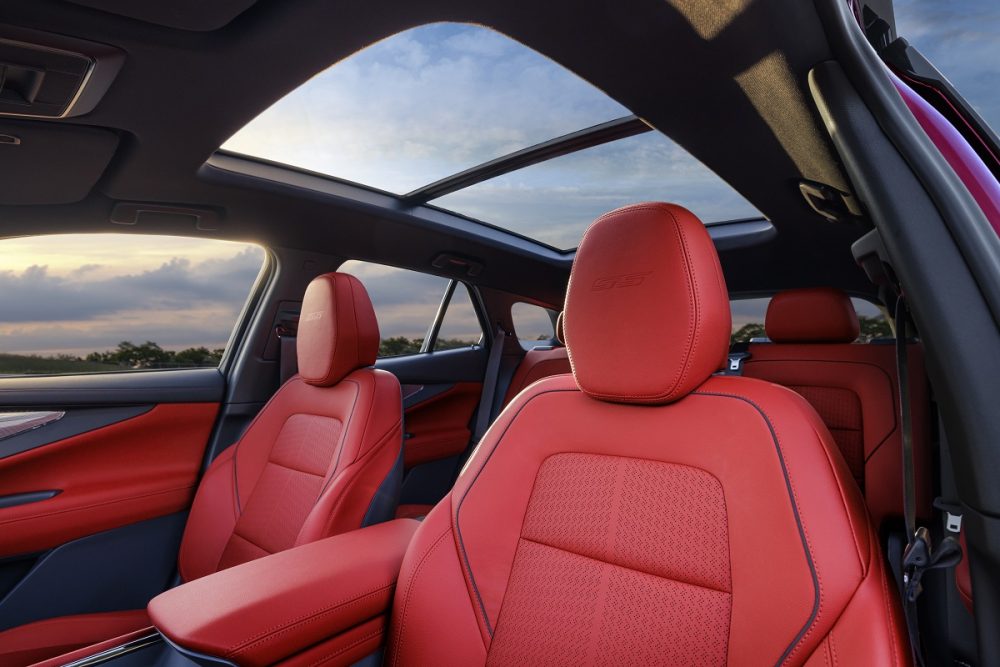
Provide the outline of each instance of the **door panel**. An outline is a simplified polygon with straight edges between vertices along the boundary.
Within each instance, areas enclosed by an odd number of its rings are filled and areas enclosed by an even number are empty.
[[[465,451],[471,439],[470,421],[480,399],[482,383],[460,382],[432,395],[424,401],[416,402],[405,409],[404,467],[410,469],[419,464],[455,456]],[[414,385],[404,385],[403,390],[405,395]]]
[[[175,403],[157,405],[142,413],[114,423],[35,447],[0,459],[0,498],[57,491],[56,495],[34,502],[22,503],[0,508],[0,557],[42,551],[86,535],[187,509],[192,498],[204,452],[218,409],[218,403]],[[58,421],[35,430],[32,435],[41,436]]]
[[[178,545],[225,389],[223,375],[215,368],[57,376],[0,377],[0,414],[6,414],[6,421],[0,421],[0,631],[34,621],[58,616],[142,609],[150,597],[167,587],[175,576]]]
[[[72,541],[33,559],[32,568],[7,594],[0,597],[0,631],[50,617],[144,608],[150,598],[167,588],[175,575],[177,553],[187,513],[177,513],[125,526]]]
[[[395,374],[403,387],[405,440],[404,445],[404,460],[407,470],[419,464],[451,457],[461,453],[467,448],[471,435],[469,425],[477,406],[481,392],[486,359],[486,350],[478,346],[380,359],[375,366]]]
[[[487,352],[480,345],[464,348],[379,359],[376,366],[395,374],[403,387],[404,405],[404,463],[406,470],[401,497],[402,504],[434,504],[450,489],[471,439],[470,424],[480,399]]]

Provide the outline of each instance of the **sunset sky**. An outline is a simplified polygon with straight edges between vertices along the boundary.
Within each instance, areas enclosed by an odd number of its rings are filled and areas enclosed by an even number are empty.
[[[627,114],[627,110],[585,82],[532,51],[484,28],[433,24],[385,40],[330,68],[271,108],[225,144],[225,148],[305,167],[400,194],[502,154]],[[80,354],[113,348],[120,340],[154,341],[169,349],[223,346],[264,260],[263,250],[247,244],[161,237],[94,235],[0,240],[0,353]],[[575,247],[584,228],[596,216],[621,204],[660,198],[684,204],[708,221],[757,215],[752,206],[676,144],[654,132],[531,167],[442,198],[433,203],[503,226],[559,247]],[[993,127],[1000,129],[1000,1],[994,0],[895,0],[898,30],[941,69]],[[378,311],[383,335],[422,336],[440,298],[444,280],[355,263],[350,268],[366,282]],[[445,325],[456,338],[474,336],[477,326],[467,303]],[[737,323],[759,318],[761,304],[738,304],[734,318]]]

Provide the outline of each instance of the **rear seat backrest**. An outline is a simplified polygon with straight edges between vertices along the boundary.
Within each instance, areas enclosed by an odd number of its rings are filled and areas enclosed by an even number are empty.
[[[901,434],[894,344],[855,344],[859,329],[857,316],[848,295],[833,288],[791,290],[777,294],[769,304],[765,321],[765,330],[771,342],[750,344],[750,358],[744,363],[744,374],[788,387],[807,398],[827,425],[842,452],[850,470],[864,493],[877,527],[888,517],[902,516]],[[909,346],[918,514],[925,516],[930,512],[930,494],[928,457],[929,421],[928,397],[922,347],[915,343]]]

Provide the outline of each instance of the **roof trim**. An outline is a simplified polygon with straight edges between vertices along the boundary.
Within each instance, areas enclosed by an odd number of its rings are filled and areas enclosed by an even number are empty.
[[[557,137],[488,161],[402,195],[401,199],[408,204],[421,204],[468,187],[523,168],[592,147],[644,133],[653,131],[652,127],[635,115],[629,115],[594,126]]]

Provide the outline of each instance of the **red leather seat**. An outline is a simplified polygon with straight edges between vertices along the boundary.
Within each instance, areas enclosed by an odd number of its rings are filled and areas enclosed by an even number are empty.
[[[755,379],[712,375],[726,360],[730,328],[729,300],[715,249],[703,225],[687,210],[667,204],[642,204],[615,211],[594,222],[578,250],[565,305],[565,336],[575,375],[546,378],[520,394],[489,430],[449,495],[427,516],[410,545],[397,586],[386,658],[390,665],[792,664],[838,664],[899,665],[910,661],[895,594],[883,568],[878,542],[860,493],[828,431],[811,406],[793,391]]]
[[[197,491],[180,548],[179,571],[185,582],[224,568],[392,517],[401,474],[402,412],[400,385],[393,374],[371,368],[379,345],[379,330],[368,294],[359,280],[346,274],[330,273],[314,279],[305,293],[297,340],[298,372],[278,390],[236,444],[224,451],[210,466]],[[126,612],[62,617],[25,625],[0,633],[0,665],[26,664],[150,625],[144,609]]]
[[[517,394],[532,383],[549,376],[570,373],[571,369],[568,354],[563,341],[562,324],[563,316],[560,312],[556,326],[556,340],[557,344],[550,347],[539,347],[528,350],[515,371],[505,396],[503,406],[509,404]]]
[[[901,434],[895,353],[894,344],[854,343],[859,334],[858,318],[848,295],[835,288],[789,290],[775,295],[768,307],[764,327],[771,343],[752,344],[749,349],[751,356],[744,364],[744,375],[780,384],[793,389],[813,405],[831,432],[866,500],[877,527],[888,517],[902,517]],[[929,401],[921,345],[913,343],[909,350],[915,464],[919,513],[925,517],[931,508],[929,473]]]

